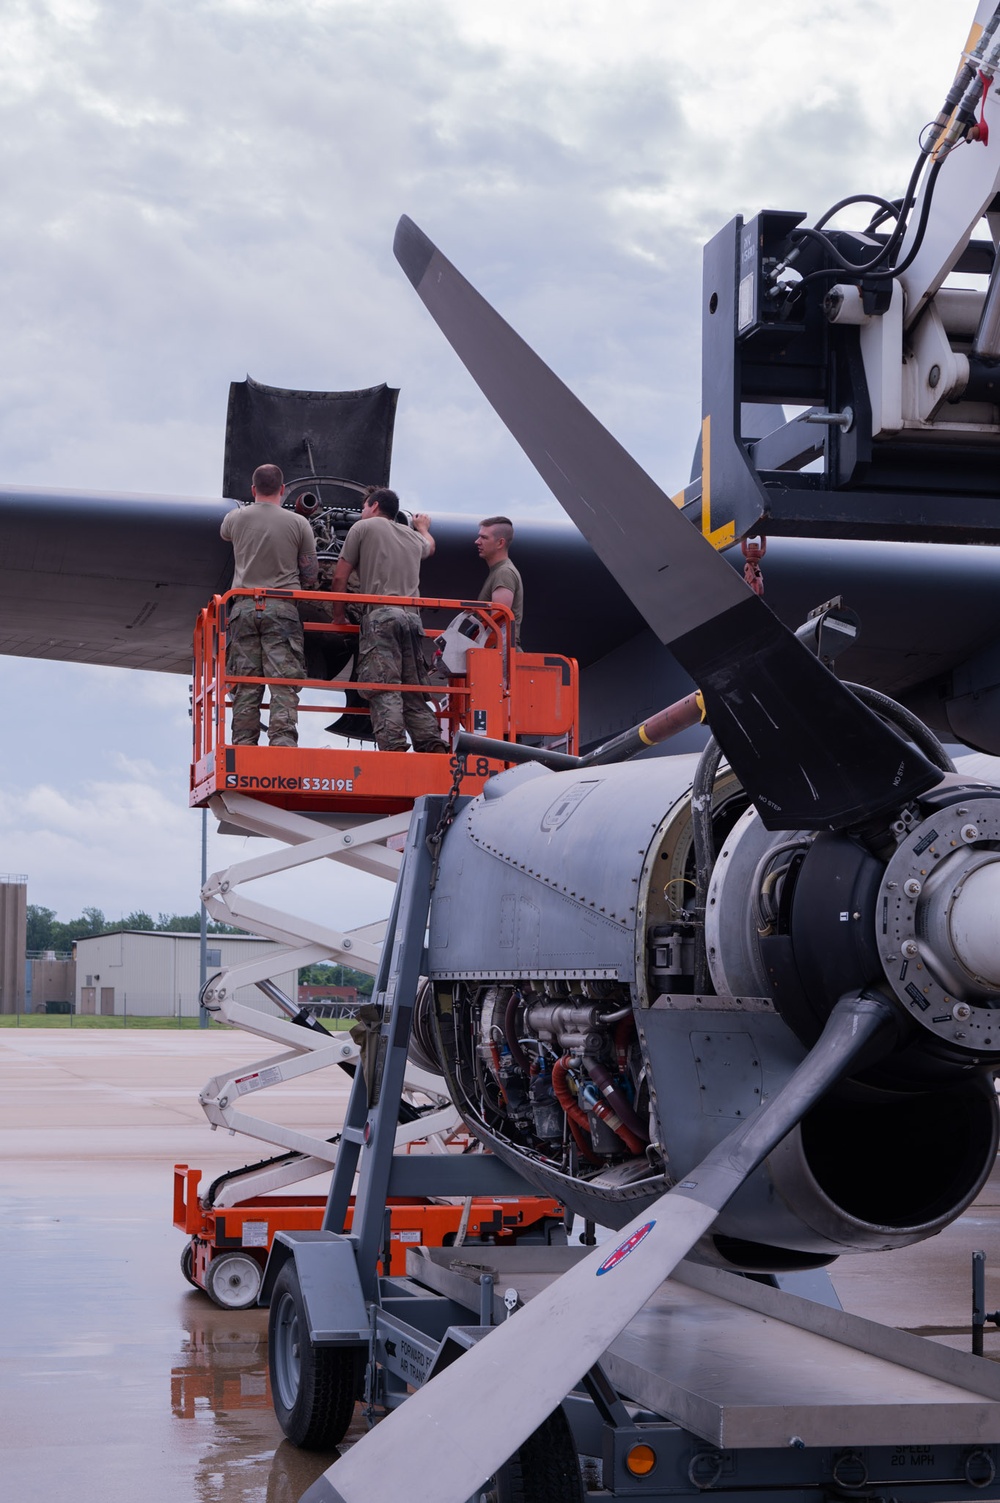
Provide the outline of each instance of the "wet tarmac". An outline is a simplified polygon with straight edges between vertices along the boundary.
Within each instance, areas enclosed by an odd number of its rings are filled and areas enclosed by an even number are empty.
[[[200,1166],[207,1176],[262,1156],[262,1145],[210,1131],[196,1099],[199,1087],[226,1064],[249,1064],[267,1047],[238,1032],[23,1031],[0,1031],[0,1248],[3,1262],[0,1397],[3,1497],[19,1503],[293,1503],[333,1458],[299,1452],[284,1441],[272,1412],[266,1374],[266,1311],[223,1312],[183,1280],[178,1263],[185,1237],[171,1225],[172,1164]],[[846,1309],[968,1347],[971,1252],[983,1247],[988,1257],[987,1309],[1000,1308],[1000,1178],[996,1175],[969,1214],[931,1243],[899,1253],[840,1260],[833,1278]],[[347,1081],[315,1075],[255,1099],[256,1112],[324,1135],[337,1129],[346,1105]],[[987,1331],[986,1352],[1000,1358],[1000,1332]]]
[[[302,1453],[284,1442],[271,1408],[266,1361],[266,1310],[224,1312],[184,1281],[178,1262],[186,1238],[172,1226],[172,1166],[177,1161],[204,1168],[206,1176],[261,1157],[267,1147],[211,1130],[196,1099],[199,1087],[226,1065],[258,1060],[268,1045],[239,1033],[24,1031],[0,1033],[0,1239],[3,1333],[0,1349],[0,1440],[3,1452],[0,1494],[15,1503],[293,1503],[333,1458]],[[256,1098],[254,1111],[306,1129],[334,1131],[343,1116],[347,1085],[324,1074]],[[313,1193],[322,1187],[316,1180],[300,1188]]]

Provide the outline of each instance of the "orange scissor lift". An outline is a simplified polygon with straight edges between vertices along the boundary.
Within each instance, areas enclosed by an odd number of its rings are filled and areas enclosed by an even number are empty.
[[[195,633],[193,706],[194,742],[190,802],[204,806],[216,793],[234,789],[284,809],[376,815],[409,810],[417,796],[448,792],[454,772],[451,756],[363,750],[340,746],[280,748],[232,745],[226,737],[226,713],[230,687],[264,680],[226,675],[225,626],[228,604],[239,597],[292,599],[314,607],[341,601],[351,606],[390,605],[462,614],[481,625],[482,645],[467,648],[464,672],[431,687],[318,679],[276,681],[300,687],[300,714],[330,714],[330,703],[309,702],[309,691],[397,689],[401,694],[436,695],[432,705],[448,745],[461,727],[498,740],[536,739],[570,753],[576,752],[578,681],[576,660],[561,655],[526,653],[512,649],[513,619],[509,610],[496,604],[435,598],[412,599],[307,592],[235,590],[214,598],[200,616]],[[502,763],[478,757],[464,772],[463,792],[478,793],[489,774],[501,770]],[[306,621],[305,634],[358,638],[359,626]],[[363,715],[366,711],[346,709],[345,714]],[[432,629],[426,633],[432,640],[442,633]]]
[[[283,840],[291,849],[241,862],[209,878],[204,901],[214,917],[284,943],[285,948],[229,968],[209,980],[202,1001],[215,1016],[281,1046],[284,1052],[213,1078],[200,1095],[210,1123],[273,1144],[278,1155],[228,1174],[202,1198],[198,1193],[199,1171],[175,1166],[173,1224],[191,1237],[182,1257],[184,1275],[226,1308],[254,1303],[267,1248],[276,1230],[317,1228],[323,1216],[324,1199],[284,1193],[288,1186],[327,1170],[336,1160],[335,1139],[324,1139],[250,1115],[246,1104],[258,1091],[334,1064],[353,1069],[360,1052],[347,1035],[305,1026],[296,1002],[282,994],[269,977],[320,960],[336,960],[375,973],[380,941],[370,930],[344,933],[246,899],[241,884],[325,857],[394,881],[400,865],[399,851],[416,797],[446,794],[461,782],[462,794],[476,794],[504,762],[480,757],[464,768],[451,755],[386,752],[339,744],[322,747],[234,746],[227,733],[231,690],[237,684],[266,682],[226,672],[226,621],[230,601],[246,596],[307,601],[312,617],[337,600],[352,607],[393,604],[454,617],[470,645],[451,646],[442,661],[461,662],[461,673],[436,674],[431,686],[373,684],[337,679],[282,680],[298,686],[300,715],[331,714],[330,691],[396,690],[429,698],[447,745],[462,727],[497,740],[528,739],[572,753],[577,749],[578,683],[576,661],[561,655],[518,652],[514,647],[511,611],[493,603],[433,598],[405,599],[310,592],[234,590],[214,598],[198,617],[194,641],[192,806],[209,806],[228,827]],[[436,1245],[457,1235],[479,1241],[554,1240],[561,1207],[541,1197],[476,1197],[465,1204],[416,1199],[390,1202],[393,1247],[417,1240]],[[397,1148],[418,1144],[438,1153],[467,1149],[468,1139],[440,1079],[408,1063],[406,1089],[417,1114],[397,1129]],[[237,1002],[237,989],[256,984],[293,1022]],[[359,627],[307,619],[304,631],[357,641]],[[428,637],[449,640],[447,626],[428,629]]]

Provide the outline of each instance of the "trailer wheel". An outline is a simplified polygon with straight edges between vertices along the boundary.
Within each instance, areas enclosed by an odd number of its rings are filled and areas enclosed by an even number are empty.
[[[196,1288],[200,1288],[193,1275],[194,1253],[194,1239],[192,1238],[185,1244],[180,1257],[180,1266],[182,1274],[189,1284]]]
[[[310,1340],[307,1314],[294,1261],[289,1258],[278,1275],[271,1295],[268,1336],[268,1356],[273,1407],[281,1428],[292,1443],[305,1450],[332,1450],[341,1442],[349,1427],[358,1393],[364,1352],[357,1348],[315,1346]]]
[[[478,1496],[484,1503],[585,1503],[576,1444],[562,1407],[555,1410],[522,1445],[512,1458],[486,1484]]]
[[[247,1253],[234,1251],[219,1255],[210,1261],[205,1276],[205,1288],[211,1299],[222,1308],[232,1310],[249,1308],[255,1304],[262,1282],[261,1268],[255,1259]]]

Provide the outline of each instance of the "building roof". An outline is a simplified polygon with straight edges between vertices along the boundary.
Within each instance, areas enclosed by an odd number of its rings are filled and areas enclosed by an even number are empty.
[[[200,931],[148,930],[117,928],[110,930],[102,931],[97,934],[81,936],[74,943],[80,943],[89,940],[128,934],[150,937],[200,940]],[[219,934],[209,931],[207,938],[212,942],[225,941],[253,942],[271,944],[276,942],[267,938],[250,934]]]

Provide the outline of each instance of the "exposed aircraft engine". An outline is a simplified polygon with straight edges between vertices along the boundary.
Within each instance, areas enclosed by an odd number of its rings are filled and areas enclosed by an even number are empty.
[[[867,990],[895,1000],[900,1037],[893,1051],[828,1094],[746,1182],[697,1249],[703,1258],[757,1270],[816,1266],[844,1251],[905,1246],[942,1229],[968,1205],[985,1181],[997,1153],[998,1117],[992,1070],[1000,1061],[1000,945],[992,915],[1000,904],[1000,790],[951,775],[877,834],[768,831],[737,780],[710,750],[703,759],[684,757],[555,773],[530,764],[498,776],[459,815],[444,840],[431,910],[428,986],[417,1026],[418,1048],[441,1063],[470,1128],[530,1181],[585,1217],[619,1227],[698,1164],[713,1146],[780,1088],[814,1045],[838,997]]]

